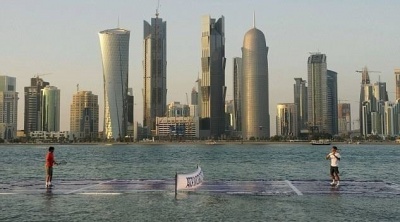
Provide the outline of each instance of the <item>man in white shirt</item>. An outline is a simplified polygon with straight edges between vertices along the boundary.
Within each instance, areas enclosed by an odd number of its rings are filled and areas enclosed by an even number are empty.
[[[332,183],[329,183],[333,186],[334,185],[339,186],[339,180],[340,182],[339,173],[338,164],[340,160],[341,157],[336,146],[333,146],[330,153],[326,156],[326,159],[329,160],[329,159],[331,160],[330,169],[330,174],[332,178]]]

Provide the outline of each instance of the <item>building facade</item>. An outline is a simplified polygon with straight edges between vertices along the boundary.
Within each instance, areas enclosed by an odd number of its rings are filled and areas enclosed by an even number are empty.
[[[167,54],[166,27],[166,22],[159,18],[157,11],[156,18],[151,18],[151,25],[146,21],[144,21],[144,33],[143,38],[144,58],[143,62],[144,78],[143,101],[143,126],[148,128],[149,131],[155,130],[156,124],[156,117],[162,117],[166,115],[166,108],[167,90],[166,86],[167,78],[167,62],[166,58]]]
[[[31,82],[30,86],[24,87],[24,101],[25,99],[24,108],[24,131],[25,135],[29,135],[30,132],[42,130],[41,127],[41,90],[45,87],[49,85],[49,82],[42,81],[44,79],[37,77],[31,78]]]
[[[257,138],[262,139],[269,138],[270,134],[269,96],[268,65],[268,49],[263,32],[254,27],[245,34],[242,49],[242,84],[241,97],[242,103],[241,107],[242,119],[242,138],[246,140]]]
[[[190,116],[190,109],[189,105],[183,104],[182,104],[179,102],[173,102],[167,105],[167,111],[166,116],[169,117],[185,117]]]
[[[328,114],[327,97],[327,71],[326,54],[315,53],[310,55],[308,59],[308,122],[308,126],[312,134],[313,133],[330,133]]]
[[[166,137],[170,139],[178,138],[193,139],[199,138],[199,117],[157,117],[156,131],[156,135],[162,137]]]
[[[202,130],[209,130],[210,137],[219,137],[225,133],[225,114],[224,110],[226,90],[225,81],[225,66],[226,62],[225,53],[225,23],[223,15],[217,20],[212,18],[209,16],[202,16],[201,41],[201,46],[202,50],[201,61],[201,68],[202,72],[201,81],[201,112],[200,111]]]
[[[338,133],[338,105],[337,80],[337,72],[331,70],[327,70],[327,124],[328,132],[333,135],[339,134]]]
[[[242,88],[241,84],[243,76],[242,71],[242,58],[238,57],[234,57],[236,58],[233,58],[233,95],[234,99],[233,122],[233,129],[238,132],[241,132],[242,118],[241,106],[242,102],[241,93],[241,88]]]
[[[395,76],[395,80],[396,96],[395,100],[399,100],[400,98],[400,69],[395,69],[394,72]]]
[[[308,113],[307,90],[306,81],[301,78],[295,78],[294,91],[294,104],[296,105],[297,111],[297,128],[299,132],[298,131],[298,135],[302,130],[307,132],[308,128],[307,122],[308,120]]]
[[[297,116],[298,118],[297,110],[298,110],[295,104],[293,103],[281,103],[277,105],[276,127],[276,135],[291,138],[296,138],[298,135],[299,130],[297,129],[298,125],[298,123]]]
[[[91,91],[78,91],[73,95],[73,99],[70,108],[70,132],[75,136],[73,137],[78,138],[93,139],[98,138],[99,126],[99,111],[98,96],[93,94]]]
[[[7,76],[0,76],[0,138],[7,140],[11,140],[16,138],[17,133],[18,99],[18,92],[16,92],[16,78]]]
[[[41,123],[41,127],[42,131],[51,132],[56,132],[60,131],[60,91],[57,87],[53,86],[47,86],[41,90],[41,98],[42,96],[41,105],[42,114]]]
[[[338,106],[338,133],[341,134],[349,134],[351,130],[351,108],[350,103],[339,103]]]
[[[120,139],[125,137],[127,133],[128,111],[128,84],[129,52],[129,45],[130,31],[123,29],[117,28],[115,29],[110,29],[99,32],[99,35],[101,51],[102,56],[104,97],[104,117],[103,136],[107,139]]]

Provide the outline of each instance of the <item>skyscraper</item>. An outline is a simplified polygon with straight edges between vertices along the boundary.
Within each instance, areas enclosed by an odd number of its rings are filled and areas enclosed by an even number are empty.
[[[41,127],[42,131],[52,132],[56,132],[60,131],[60,90],[56,88],[58,87],[52,86],[46,86],[45,88],[41,89],[41,98],[42,96],[41,105],[42,114],[41,123]]]
[[[339,103],[338,106],[338,133],[342,134],[346,134],[350,133],[351,129],[351,107],[349,103]]]
[[[241,107],[242,101],[241,96],[241,92],[242,86],[241,86],[243,75],[242,70],[242,58],[236,57],[234,58],[233,59],[233,92],[234,96],[233,125],[233,129],[239,132],[241,132],[241,125],[242,118]]]
[[[45,82],[41,77],[40,79],[38,74],[35,78],[31,78],[31,82],[30,86],[24,87],[25,104],[24,109],[25,107],[24,118],[24,131],[25,135],[29,135],[30,132],[41,131],[41,94],[41,89],[49,85],[49,82]]]
[[[242,111],[242,133],[243,139],[269,138],[270,134],[269,98],[268,64],[267,54],[268,56],[268,49],[263,32],[254,27],[245,34],[242,49],[242,83],[240,84],[242,87],[241,93],[242,103],[241,107]]]
[[[99,120],[99,111],[98,96],[91,93],[91,91],[77,91],[73,96],[72,103],[70,109],[70,131],[76,138],[80,138],[91,139],[98,138]]]
[[[394,72],[395,76],[395,80],[396,94],[396,98],[394,99],[399,100],[400,98],[400,69],[395,69]]]
[[[294,103],[296,106],[297,112],[297,123],[298,127],[297,128],[299,132],[298,132],[299,134],[301,130],[306,130],[307,128],[308,115],[307,90],[306,81],[301,78],[295,78],[294,91]]]
[[[329,133],[328,122],[327,89],[327,71],[326,54],[315,53],[310,55],[308,59],[308,125],[313,133]]]
[[[225,81],[225,66],[226,62],[225,53],[225,26],[224,17],[222,16],[217,21],[209,16],[202,16],[202,30],[201,44],[202,50],[201,65],[202,69],[201,86],[201,111],[200,113],[202,120],[201,126],[203,130],[209,130],[211,137],[219,137],[225,133],[225,113],[224,111],[226,90]]]
[[[7,76],[0,76],[0,138],[5,139],[3,140],[8,140],[16,138],[17,130],[17,125],[18,103],[18,92],[16,92],[16,78]]]
[[[167,50],[166,45],[166,23],[162,19],[158,17],[158,12],[157,10],[156,17],[151,19],[151,25],[146,21],[144,21],[144,28],[143,43],[144,53],[143,68],[144,72],[143,107],[143,126],[148,128],[148,130],[155,130],[156,117],[162,117],[166,115],[166,100],[167,96],[166,79],[167,74],[166,69],[167,64],[166,57]]]
[[[297,113],[296,113],[298,109],[294,103],[279,103],[277,106],[276,127],[276,134],[280,136],[295,137],[299,136],[298,135],[299,130],[297,128]]]
[[[338,109],[337,82],[337,72],[331,70],[327,70],[327,132],[331,134],[332,135],[336,135],[338,132]]]
[[[123,29],[118,28],[101,31],[99,34],[102,57],[104,88],[104,121],[103,134],[106,139],[121,139],[126,137],[128,117],[128,91],[129,45],[130,31]]]

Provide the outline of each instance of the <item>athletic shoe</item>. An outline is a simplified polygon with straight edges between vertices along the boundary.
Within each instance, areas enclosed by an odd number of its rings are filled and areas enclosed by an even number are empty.
[[[336,184],[335,183],[334,181],[329,184],[332,185],[332,186]]]
[[[339,184],[339,180],[336,184],[336,186],[339,186],[340,182]]]

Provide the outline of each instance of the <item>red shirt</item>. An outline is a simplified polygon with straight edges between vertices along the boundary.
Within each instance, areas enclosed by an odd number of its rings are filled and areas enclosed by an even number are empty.
[[[45,166],[48,167],[52,167],[54,163],[54,156],[53,152],[48,152],[46,156],[46,162]]]

